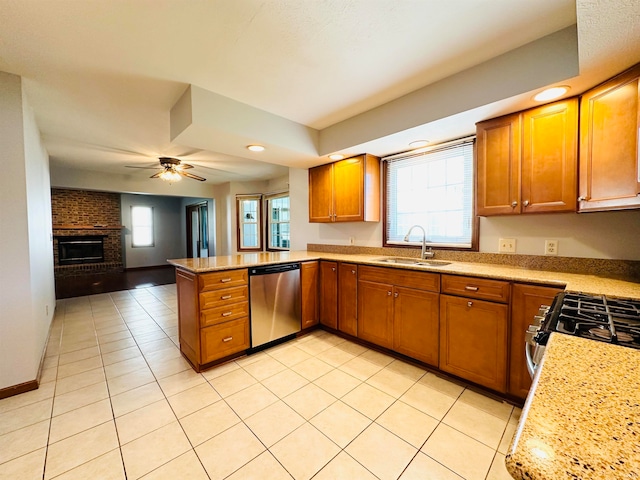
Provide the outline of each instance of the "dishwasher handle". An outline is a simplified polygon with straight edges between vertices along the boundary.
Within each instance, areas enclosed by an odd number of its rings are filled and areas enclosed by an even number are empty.
[[[268,265],[259,267],[254,267],[249,269],[249,276],[262,275],[286,272],[296,270],[300,270],[300,263],[287,263],[283,264]]]

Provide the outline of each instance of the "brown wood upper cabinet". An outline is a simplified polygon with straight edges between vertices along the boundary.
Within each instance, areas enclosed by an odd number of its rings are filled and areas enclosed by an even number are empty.
[[[638,145],[640,133],[640,63],[581,96],[581,123],[579,211],[596,211],[640,208],[640,154]]]
[[[578,108],[578,100],[573,98],[517,113],[478,123],[476,127],[477,143],[477,214],[481,216],[549,212],[576,212],[577,182]]]
[[[309,222],[321,223],[367,221],[378,222],[380,218],[380,158],[367,154],[358,156],[309,169]]]

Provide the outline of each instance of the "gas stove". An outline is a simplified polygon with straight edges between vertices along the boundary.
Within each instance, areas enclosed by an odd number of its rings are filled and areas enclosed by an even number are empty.
[[[570,292],[563,292],[557,295],[551,307],[542,320],[540,329],[534,340],[540,345],[545,345],[550,332],[557,332],[625,346],[640,349],[640,300],[628,299],[610,298],[603,295],[593,295]]]
[[[562,292],[555,296],[552,306],[542,306],[525,334],[526,343],[525,348],[527,367],[532,378],[542,358],[545,347],[552,332],[556,332],[623,346],[640,350],[640,300],[630,299],[610,298],[603,295],[594,295],[572,292]]]

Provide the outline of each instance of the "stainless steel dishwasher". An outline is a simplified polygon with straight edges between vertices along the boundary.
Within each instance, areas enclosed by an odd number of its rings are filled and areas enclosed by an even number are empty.
[[[269,266],[249,268],[251,344],[252,349],[270,344],[294,335],[301,330],[301,306],[300,263],[288,263]]]

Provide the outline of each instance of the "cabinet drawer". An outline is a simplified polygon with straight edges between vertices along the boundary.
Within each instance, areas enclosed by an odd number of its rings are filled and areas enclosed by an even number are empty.
[[[220,306],[201,311],[201,327],[205,327],[229,321],[230,320],[246,316],[249,314],[248,302],[241,302],[233,304]]]
[[[248,283],[248,269],[240,269],[238,270],[229,270],[218,272],[213,272],[199,275],[199,291],[201,292],[213,290],[244,285]]]
[[[358,280],[389,284],[433,292],[440,292],[440,274],[425,272],[419,272],[397,268],[392,268],[365,266],[360,265],[358,269]]]
[[[248,286],[239,286],[241,287],[236,287],[204,292],[199,294],[200,300],[200,307],[202,310],[240,302],[248,302]]]
[[[230,321],[221,324],[203,328],[200,333],[201,337],[201,364],[205,364],[244,350],[248,349],[250,345],[249,332],[249,326],[248,317]]]
[[[486,279],[482,278],[447,275],[442,275],[442,293],[479,299],[483,299],[503,303],[508,303],[510,295],[510,283],[505,281]]]

